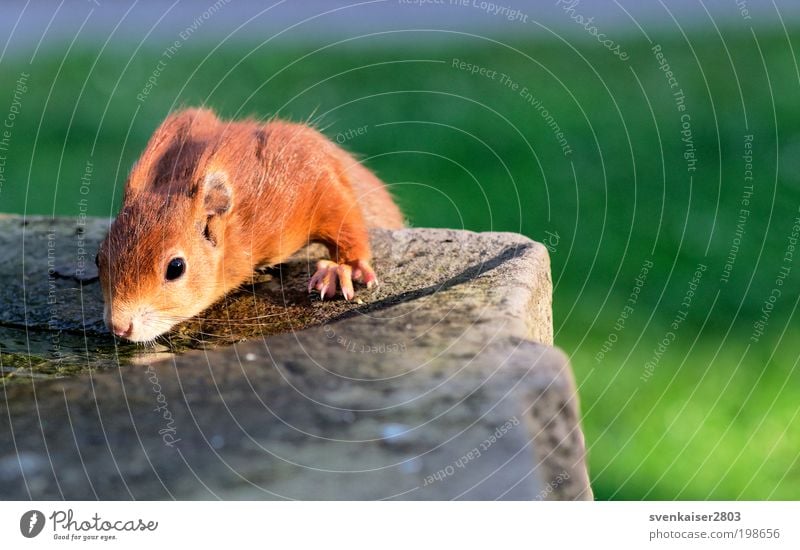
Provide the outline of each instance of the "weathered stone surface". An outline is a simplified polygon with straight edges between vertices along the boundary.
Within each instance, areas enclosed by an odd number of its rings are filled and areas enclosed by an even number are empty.
[[[4,397],[0,402],[0,495],[4,498],[188,498],[401,499],[592,498],[586,475],[575,388],[567,359],[552,344],[549,266],[545,248],[519,235],[419,229],[372,233],[376,267],[383,283],[377,290],[357,292],[362,303],[322,302],[306,293],[304,286],[319,251],[306,251],[293,261],[258,276],[254,283],[203,314],[205,320],[186,323],[167,339],[162,353],[151,353],[128,344],[117,344],[103,331],[99,285],[92,280],[93,256],[107,222],[89,219],[79,239],[74,220],[29,219],[24,227],[19,217],[1,217],[0,222],[0,365],[3,369]],[[87,265],[78,278],[71,277],[81,257]],[[48,261],[61,276],[48,277]]]
[[[358,301],[349,303],[342,300],[323,302],[306,292],[307,281],[324,249],[314,245],[297,254],[293,261],[258,274],[251,285],[246,285],[203,314],[204,321],[193,320],[183,324],[170,337],[172,345],[182,347],[235,342],[245,337],[258,337],[302,329],[420,299],[442,303],[442,291],[454,289],[458,299],[442,305],[449,316],[468,316],[478,323],[505,321],[508,333],[552,345],[551,290],[548,258],[545,247],[519,235],[507,233],[481,233],[440,229],[390,231],[373,231],[374,263],[383,284],[375,290],[356,289]],[[58,329],[107,336],[102,319],[102,295],[96,278],[95,255],[110,220],[88,218],[82,227],[73,219],[0,215],[0,304],[0,324],[7,326]]]

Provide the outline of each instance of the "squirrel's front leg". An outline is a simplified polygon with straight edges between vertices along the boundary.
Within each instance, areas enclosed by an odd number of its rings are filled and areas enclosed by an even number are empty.
[[[351,300],[355,294],[353,281],[364,284],[369,288],[378,284],[378,279],[370,263],[369,235],[361,211],[350,193],[341,192],[341,200],[329,201],[339,206],[327,212],[316,231],[316,240],[323,242],[329,249],[332,260],[321,260],[317,263],[315,272],[309,282],[308,291],[311,292],[316,289],[320,294],[321,299],[334,298],[339,287],[345,300]]]
[[[319,291],[321,299],[334,297],[338,286],[341,290],[343,297],[347,300],[353,299],[355,293],[353,281],[364,283],[369,288],[378,284],[377,278],[374,271],[366,260],[359,260],[349,263],[339,263],[329,260],[319,260],[316,266],[316,271],[309,281],[308,289],[310,293],[315,289]]]

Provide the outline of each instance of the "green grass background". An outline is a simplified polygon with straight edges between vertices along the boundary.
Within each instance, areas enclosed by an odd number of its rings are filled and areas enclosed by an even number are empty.
[[[330,137],[366,125],[366,132],[343,143],[389,183],[413,225],[519,232],[544,241],[549,230],[560,237],[552,253],[557,344],[571,356],[580,390],[593,487],[599,499],[800,498],[798,406],[800,332],[795,311],[800,293],[800,264],[796,258],[760,342],[748,340],[781,265],[800,200],[800,81],[792,43],[780,27],[752,32],[730,27],[688,35],[654,34],[684,90],[699,162],[691,182],[682,155],[680,118],[647,40],[630,36],[623,43],[631,58],[624,63],[593,42],[539,37],[502,44],[473,37],[408,33],[403,42],[377,37],[331,46],[226,43],[218,47],[191,41],[169,60],[145,102],[136,100],[170,41],[152,41],[139,49],[85,43],[41,50],[34,59],[10,57],[0,65],[0,117],[12,102],[15,81],[23,71],[31,75],[14,125],[0,200],[0,211],[77,215],[81,180],[88,159],[94,164],[88,213],[113,216],[127,173],[156,125],[175,106],[206,104],[228,117],[278,115],[298,121],[315,116]],[[516,92],[499,81],[452,68],[454,57],[504,73],[543,102],[563,130],[573,153],[566,157],[539,113]],[[755,187],[743,238],[729,282],[719,280],[734,237],[743,186],[745,134],[753,134]],[[702,263],[707,267],[685,319],[649,381],[639,378],[680,307],[695,268]],[[644,260],[655,264],[623,331],[612,329]],[[594,359],[609,332],[619,339],[601,362]]]

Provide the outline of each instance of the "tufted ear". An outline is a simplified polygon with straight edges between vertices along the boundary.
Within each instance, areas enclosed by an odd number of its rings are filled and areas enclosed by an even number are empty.
[[[231,209],[233,202],[232,190],[229,184],[227,172],[222,171],[211,171],[206,176],[203,185],[204,207],[207,216],[221,215],[227,212]]]

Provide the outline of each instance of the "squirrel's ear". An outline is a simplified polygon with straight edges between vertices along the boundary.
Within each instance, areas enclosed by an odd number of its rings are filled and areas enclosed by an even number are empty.
[[[191,141],[194,134],[199,128],[212,129],[219,121],[214,112],[208,109],[191,108],[173,112],[161,123],[150,138],[144,151],[139,159],[132,168],[126,183],[125,197],[134,196],[142,189],[152,184],[159,175],[159,172],[174,173],[178,167],[177,154],[188,152],[187,143]]]
[[[232,191],[229,184],[227,172],[222,171],[211,171],[206,176],[203,185],[204,206],[206,215],[210,216],[223,214],[229,211],[233,203]]]

